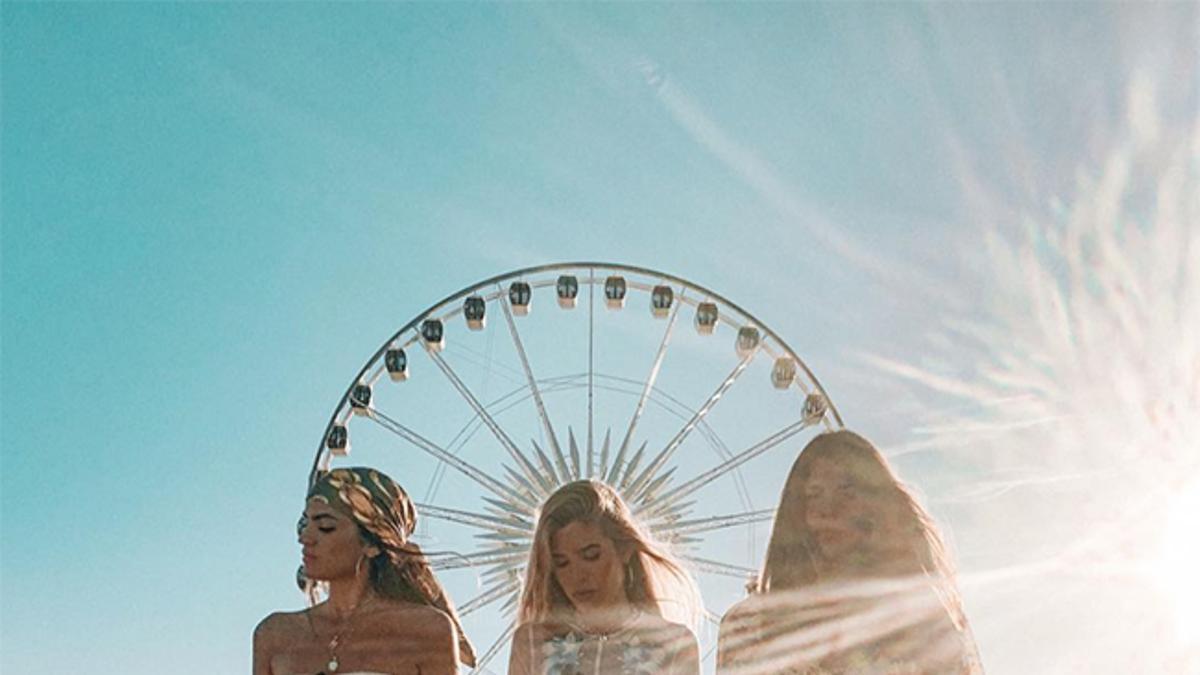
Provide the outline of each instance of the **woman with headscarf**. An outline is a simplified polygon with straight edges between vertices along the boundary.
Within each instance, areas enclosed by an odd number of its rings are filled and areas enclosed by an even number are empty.
[[[417,545],[409,539],[416,525],[416,510],[406,493],[388,476],[369,468],[341,468],[319,474],[310,488],[298,529],[303,559],[301,579],[312,606],[299,612],[275,612],[262,621],[254,631],[254,675],[379,675],[451,675],[458,672],[458,664],[474,665],[473,648],[462,632],[454,608]]]
[[[519,626],[513,638],[508,675],[699,675],[698,642],[687,624],[694,625],[701,607],[694,580],[672,555],[639,526],[615,490],[598,481],[584,480],[566,484],[549,497],[541,509],[535,531],[519,609]]]
[[[982,672],[943,541],[933,521],[908,488],[895,475],[880,452],[865,438],[848,430],[820,434],[803,449],[789,473],[779,503],[763,569],[754,594],[728,611],[720,626],[717,672],[728,675],[877,675],[974,675]]]

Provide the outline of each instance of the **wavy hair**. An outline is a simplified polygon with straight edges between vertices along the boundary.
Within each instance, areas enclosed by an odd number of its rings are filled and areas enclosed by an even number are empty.
[[[637,607],[693,629],[697,627],[702,610],[699,592],[693,577],[670,551],[641,527],[616,491],[600,481],[579,480],[562,486],[549,497],[540,510],[526,572],[518,615],[520,623],[535,623],[549,621],[571,610],[572,605],[553,574],[550,543],[553,535],[570,523],[583,522],[595,525],[611,540],[619,551],[633,551],[625,568],[625,594],[629,602]]]

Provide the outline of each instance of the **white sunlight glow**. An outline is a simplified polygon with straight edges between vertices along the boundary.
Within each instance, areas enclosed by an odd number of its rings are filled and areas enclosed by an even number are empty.
[[[1174,609],[1174,620],[1178,638],[1185,644],[1194,644],[1200,641],[1200,529],[1196,520],[1200,514],[1200,480],[1193,483],[1176,496],[1168,514],[1162,553],[1154,571],[1156,584],[1170,600]]]
[[[983,289],[965,314],[949,302],[931,321],[931,343],[914,356],[881,352],[863,354],[866,364],[917,386],[911,399],[918,404],[913,442],[892,456],[935,452],[940,462],[972,467],[975,472],[934,504],[986,529],[988,536],[962,539],[970,561],[959,580],[978,631],[999,647],[984,656],[996,668],[1013,672],[1200,673],[1200,455],[1200,162],[1200,120],[1184,105],[1163,100],[1173,90],[1146,72],[1129,84],[1124,121],[1078,161],[1076,180],[1040,205],[989,187],[985,179],[966,173],[961,183],[977,191],[973,214],[989,241],[976,261]],[[1028,646],[1031,632],[1063,648],[1053,656]]]

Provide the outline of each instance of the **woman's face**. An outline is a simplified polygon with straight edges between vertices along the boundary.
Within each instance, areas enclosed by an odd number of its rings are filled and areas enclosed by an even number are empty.
[[[349,517],[332,507],[322,499],[309,499],[299,525],[299,541],[302,546],[302,556],[305,573],[310,579],[325,581],[355,576],[366,567],[360,561],[364,554],[365,544],[361,538],[357,524]]]
[[[878,525],[869,488],[846,464],[822,458],[813,461],[803,488],[804,522],[813,538],[818,556],[829,562],[845,561],[852,554],[862,551]]]
[[[598,525],[576,520],[564,526],[551,536],[550,545],[554,577],[575,609],[581,611],[608,608],[627,602],[624,586],[624,568],[629,556],[618,551],[612,539],[606,536]]]

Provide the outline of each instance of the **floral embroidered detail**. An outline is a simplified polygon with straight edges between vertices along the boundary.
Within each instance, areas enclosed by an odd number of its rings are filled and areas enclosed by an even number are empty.
[[[583,641],[581,637],[572,633],[550,639],[545,645],[546,655],[546,665],[547,675],[575,675],[580,672],[581,664],[581,652]]]
[[[618,675],[656,675],[670,660],[662,646],[651,643],[643,643],[636,637],[626,641],[571,632],[548,639],[543,645],[546,675],[579,675],[592,672]],[[596,659],[602,659],[604,663],[596,663]]]
[[[621,675],[653,675],[663,664],[659,663],[661,655],[656,654],[654,646],[646,645],[636,641],[623,645],[620,657],[622,666]]]

